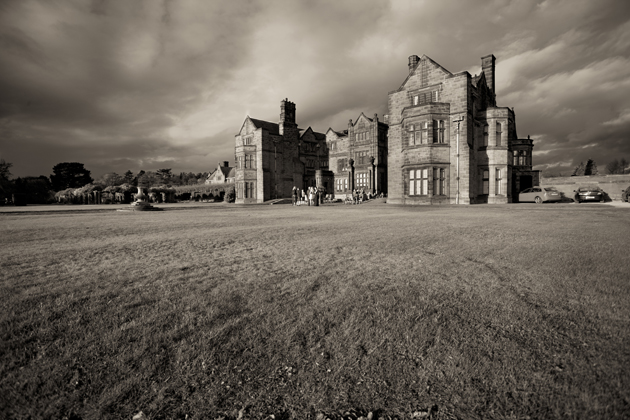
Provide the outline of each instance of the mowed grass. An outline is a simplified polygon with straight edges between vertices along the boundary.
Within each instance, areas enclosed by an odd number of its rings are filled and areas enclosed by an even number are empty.
[[[544,205],[402,207],[371,203],[360,206],[210,206],[206,208],[144,213],[99,212],[93,213],[0,214],[0,418],[130,418],[141,409],[150,419],[238,417],[249,418],[314,418],[316,413],[373,412],[379,417],[409,418],[421,412],[435,418],[576,418],[630,418],[630,212],[606,206]]]

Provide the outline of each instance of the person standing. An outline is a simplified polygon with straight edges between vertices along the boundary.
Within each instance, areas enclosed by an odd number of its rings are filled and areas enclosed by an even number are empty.
[[[297,205],[297,189],[294,185],[292,191],[292,205],[295,206]]]

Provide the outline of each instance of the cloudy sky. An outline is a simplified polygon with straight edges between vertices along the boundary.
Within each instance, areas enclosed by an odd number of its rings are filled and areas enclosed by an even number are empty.
[[[211,171],[219,161],[234,159],[234,137],[246,116],[277,122],[281,98],[295,101],[299,126],[323,132],[329,127],[342,129],[361,112],[387,114],[387,93],[398,88],[406,76],[408,55],[427,55],[452,72],[480,73],[480,57],[492,53],[497,57],[497,105],[515,107],[518,136],[535,138],[535,169],[567,174],[580,162],[593,157],[602,173],[607,162],[619,157],[630,159],[630,3],[626,0],[502,0],[488,1],[436,0],[284,1],[264,0],[130,0],[58,1],[4,0],[0,2],[0,157],[13,164],[13,176],[49,175],[57,162],[82,162],[95,178],[105,173],[171,168],[174,173]]]

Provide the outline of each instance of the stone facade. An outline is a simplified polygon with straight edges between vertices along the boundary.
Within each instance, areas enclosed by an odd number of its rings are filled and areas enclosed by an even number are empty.
[[[497,106],[495,88],[495,57],[491,55],[482,58],[481,74],[472,76],[466,71],[453,74],[427,56],[413,56],[409,57],[409,75],[398,89],[389,93],[387,121],[389,125],[388,148],[388,203],[399,204],[442,204],[509,203],[518,190],[512,176],[537,178],[537,171],[531,171],[531,142],[517,139],[514,110]],[[517,172],[513,167],[513,156],[516,149],[525,151],[530,157],[527,165],[519,165]]]
[[[311,172],[306,172],[307,158],[311,159],[315,154],[321,154],[322,158],[327,159],[327,153],[325,149],[325,138],[321,134],[319,142],[320,146],[315,153],[312,148],[318,141],[314,132],[308,130],[301,137],[295,119],[296,109],[295,104],[286,99],[281,102],[280,123],[274,123],[247,117],[235,139],[235,174],[236,204],[259,203],[273,199],[290,197],[293,186],[304,187],[309,181],[308,174]],[[313,169],[312,173],[313,181],[315,177]],[[301,154],[301,150],[309,152]]]
[[[310,129],[298,130],[295,104],[285,99],[281,103],[279,123],[246,118],[235,140],[235,176],[237,203],[260,203],[270,199],[290,197],[292,187],[305,188],[316,185],[338,198],[351,194],[353,189],[362,189],[367,193],[386,193],[390,204],[449,204],[510,203],[520,190],[539,184],[539,172],[532,169],[533,140],[517,138],[514,109],[497,106],[495,87],[495,56],[489,55],[481,58],[481,73],[473,76],[467,72],[451,73],[427,56],[409,56],[407,77],[398,89],[388,94],[388,113],[381,122],[376,114],[371,119],[362,113],[343,130],[328,129],[325,135]]]
[[[354,124],[351,119],[347,130],[340,132],[329,129],[326,134],[315,132],[310,126],[305,130],[299,129],[296,123],[296,105],[286,99],[281,102],[280,120],[278,124],[247,117],[235,139],[235,169],[236,203],[260,203],[268,200],[290,197],[293,186],[303,189],[313,186],[320,188],[327,194],[338,197],[351,194],[353,188],[363,188],[365,192],[372,191],[386,192],[387,166],[387,125],[379,121],[376,114],[372,120],[361,114]]]
[[[355,122],[349,120],[348,129],[341,132],[329,128],[326,134],[326,140],[329,152],[329,166],[334,175],[334,196],[338,198],[350,195],[354,189],[361,189],[366,193],[387,193],[387,139],[388,125],[379,121],[377,114],[371,119],[361,113]]]

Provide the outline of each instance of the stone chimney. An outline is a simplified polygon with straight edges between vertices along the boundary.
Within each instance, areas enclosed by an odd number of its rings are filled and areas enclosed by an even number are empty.
[[[284,137],[284,141],[296,141],[299,139],[299,135],[298,128],[296,122],[296,105],[292,102],[287,99],[281,101],[281,108],[279,125],[279,134]]]
[[[219,162],[219,166],[225,167],[229,167],[229,161],[222,161],[224,162]]]
[[[295,124],[296,119],[295,116],[296,106],[295,108],[295,103],[288,101],[288,99],[284,99],[286,100],[281,101],[280,123],[291,123]]]
[[[411,73],[415,68],[417,66],[420,59],[417,55],[411,55],[413,56],[409,56],[409,64],[408,62],[409,69],[409,73]]]
[[[484,72],[487,84],[490,88],[494,94],[496,94],[495,87],[495,65],[496,59],[494,55],[491,54],[481,58],[482,62],[482,71]]]

